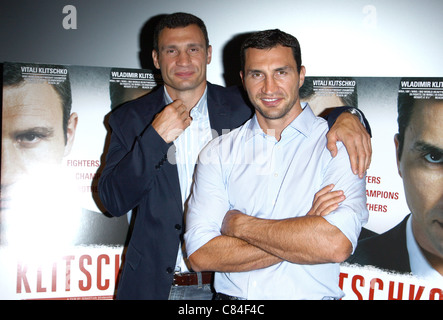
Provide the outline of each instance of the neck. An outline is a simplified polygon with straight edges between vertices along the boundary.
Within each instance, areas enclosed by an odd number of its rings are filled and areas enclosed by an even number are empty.
[[[412,225],[412,229],[414,237],[418,244],[421,251],[431,266],[439,273],[443,276],[443,256],[439,253],[437,249],[433,249],[433,245],[428,241],[427,237],[422,236],[423,233],[421,232],[419,227],[417,222],[416,224],[413,214]]]
[[[422,252],[430,264],[439,274],[443,276],[443,261],[442,257],[435,255],[432,253],[427,251],[422,248],[421,247]]]
[[[294,105],[289,112],[282,116],[277,118],[272,118],[264,115],[256,110],[256,114],[257,120],[261,128],[266,134],[270,136],[274,136],[277,141],[280,141],[282,132],[293,120],[297,118],[299,114],[303,111],[300,105]]]
[[[173,101],[177,100],[181,100],[182,101],[184,105],[188,107],[188,111],[195,107],[196,105],[203,95],[206,88],[206,81],[205,83],[196,88],[191,89],[179,90],[165,84],[165,87],[169,95]]]

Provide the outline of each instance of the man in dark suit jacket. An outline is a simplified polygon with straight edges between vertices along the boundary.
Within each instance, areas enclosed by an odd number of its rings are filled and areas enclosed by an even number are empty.
[[[402,222],[395,226],[395,227],[380,235],[376,235],[359,241],[356,251],[347,261],[349,264],[370,265],[385,270],[395,271],[401,273],[410,273],[411,269],[409,261],[409,256],[406,243],[406,229],[407,221],[410,215],[407,215]]]
[[[208,83],[206,79],[206,65],[210,63],[211,49],[203,22],[198,18],[188,14],[179,13],[170,15],[158,25],[155,33],[153,57],[154,63],[161,71],[164,85],[148,95],[128,103],[117,109],[111,115],[109,121],[112,133],[105,166],[99,181],[99,193],[102,203],[113,216],[120,216],[137,207],[136,219],[127,251],[121,278],[118,284],[117,299],[167,299],[174,281],[182,281],[192,285],[195,279],[200,280],[199,275],[189,272],[184,276],[175,275],[176,260],[184,229],[184,207],[175,155],[174,141],[191,123],[190,111],[206,93],[210,127],[220,135],[223,129],[232,129],[238,127],[252,115],[252,111],[243,98],[241,88],[226,88]],[[341,122],[351,125],[342,127],[343,131],[360,141],[362,137],[368,139],[370,146],[369,135],[356,117],[343,115]],[[369,151],[359,152],[367,155],[363,157],[363,172],[367,169]],[[341,135],[337,133],[332,135],[332,139]],[[341,108],[337,113],[341,112],[347,108]],[[173,102],[167,103],[169,97]],[[203,279],[204,284],[209,279]]]
[[[178,175],[173,154],[173,143],[166,143],[150,124],[155,116],[164,108],[163,86],[148,95],[128,103],[114,112],[110,118],[109,123],[113,131],[107,157],[106,166],[101,177],[99,187],[101,198],[107,209],[113,215],[121,215],[138,206],[136,220],[125,259],[125,266],[119,285],[119,293],[117,297],[135,299],[139,298],[154,299],[167,299],[172,282],[180,239],[184,230],[183,211]],[[251,116],[251,110],[245,105],[238,104],[241,100],[240,91],[235,88],[230,90],[208,83],[208,109],[211,120],[211,127],[221,134],[222,129],[235,128]]]

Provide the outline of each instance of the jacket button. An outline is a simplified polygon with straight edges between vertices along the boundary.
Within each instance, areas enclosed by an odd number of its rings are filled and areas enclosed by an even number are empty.
[[[176,230],[181,230],[182,226],[180,224],[176,224],[175,227]]]
[[[168,267],[166,270],[166,272],[170,274],[174,272],[174,269],[172,267]]]

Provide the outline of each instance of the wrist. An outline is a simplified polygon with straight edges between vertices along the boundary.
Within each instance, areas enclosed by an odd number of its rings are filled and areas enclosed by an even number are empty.
[[[364,119],[362,114],[357,108],[353,107],[352,107],[348,109],[343,112],[349,113],[357,117],[364,127],[365,125]]]

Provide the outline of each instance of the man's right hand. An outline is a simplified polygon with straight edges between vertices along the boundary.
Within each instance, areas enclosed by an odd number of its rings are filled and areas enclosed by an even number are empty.
[[[159,113],[155,116],[153,121],[152,126],[163,139],[167,143],[173,142],[191,123],[190,110],[183,104],[181,100],[176,100],[168,105]]]
[[[343,191],[340,190],[336,191],[332,191],[335,185],[331,184],[323,188],[315,194],[311,210],[306,215],[311,215],[324,216],[328,214],[337,209],[339,205],[345,198]]]

